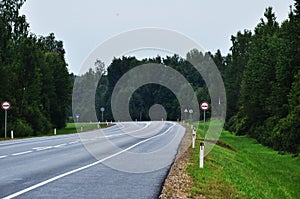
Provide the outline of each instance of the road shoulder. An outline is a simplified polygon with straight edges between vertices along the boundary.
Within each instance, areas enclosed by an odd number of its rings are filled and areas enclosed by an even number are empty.
[[[186,126],[183,126],[187,129],[186,130],[185,134],[180,144],[179,149],[174,162],[164,183],[161,194],[159,198],[162,199],[169,199],[186,198],[190,198],[190,190],[192,186],[192,179],[189,175],[186,169],[187,167],[190,163],[188,154],[190,153],[191,147],[190,149],[192,139],[192,135],[190,127]]]

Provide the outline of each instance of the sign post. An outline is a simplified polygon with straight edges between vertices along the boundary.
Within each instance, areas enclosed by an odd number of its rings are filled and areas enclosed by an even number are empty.
[[[80,116],[80,114],[79,113],[76,113],[75,116],[78,124],[78,120]]]
[[[209,111],[209,103],[207,102],[203,102],[200,104],[200,108],[203,112],[204,110],[204,139],[205,141],[206,133],[206,116],[205,114],[208,109]],[[204,142],[201,142],[200,145],[200,151],[199,164],[200,168],[204,168]]]
[[[7,137],[7,110],[9,110],[11,105],[10,102],[6,101],[2,103],[2,109],[5,110],[5,140]]]
[[[185,116],[184,121],[186,121],[186,114],[188,113],[188,109],[186,109],[184,110],[184,114]]]
[[[100,121],[104,122],[103,113],[105,110],[105,108],[103,107],[100,108],[101,114],[102,118],[101,116],[102,120]]]
[[[205,102],[202,102],[200,106],[201,110],[205,111],[204,112],[204,140],[206,136],[206,116],[205,112],[209,109],[209,103]]]
[[[192,123],[192,115],[194,111],[192,110],[194,109],[189,109],[190,119],[191,121],[190,122]]]

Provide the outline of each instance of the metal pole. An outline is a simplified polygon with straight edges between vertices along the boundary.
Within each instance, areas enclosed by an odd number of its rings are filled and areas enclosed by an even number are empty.
[[[102,113],[102,122],[104,122],[103,115],[103,110]]]
[[[204,140],[206,136],[206,120],[205,109],[204,111]]]
[[[5,140],[7,137],[7,110],[5,110]]]

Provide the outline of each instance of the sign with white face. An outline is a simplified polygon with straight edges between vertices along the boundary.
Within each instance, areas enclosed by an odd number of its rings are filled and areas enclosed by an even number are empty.
[[[200,109],[204,111],[208,110],[209,108],[209,103],[205,102],[202,102],[200,106]]]
[[[7,101],[6,101],[2,103],[2,109],[5,110],[9,110],[11,106],[11,104]]]
[[[192,114],[193,113],[193,109],[189,109],[189,113]]]
[[[104,112],[105,110],[104,106],[103,108],[102,106],[100,109],[101,112]]]
[[[81,116],[80,115],[79,113],[76,113],[75,116],[77,119]]]

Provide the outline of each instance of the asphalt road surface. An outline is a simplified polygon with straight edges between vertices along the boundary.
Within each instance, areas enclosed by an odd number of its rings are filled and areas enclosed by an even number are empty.
[[[178,124],[169,122],[129,122],[127,123],[119,123],[109,128],[96,130],[88,132],[69,135],[35,138],[0,142],[0,198],[123,198],[157,198],[161,190],[161,187],[175,157],[180,142],[186,130]]]

